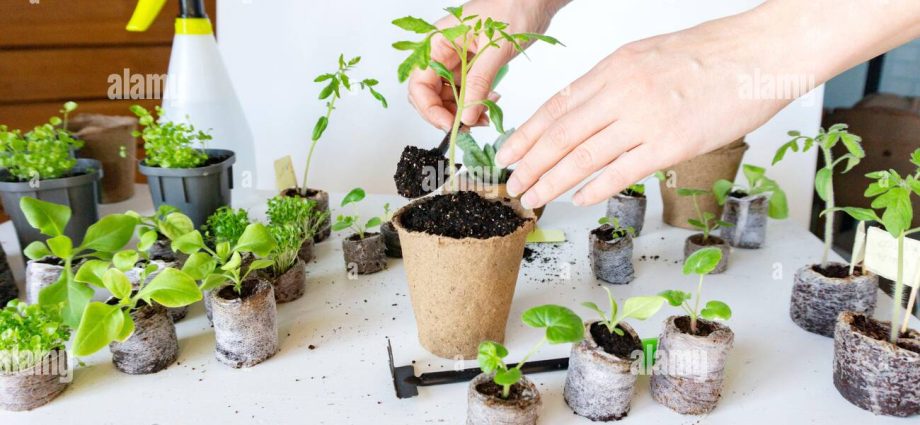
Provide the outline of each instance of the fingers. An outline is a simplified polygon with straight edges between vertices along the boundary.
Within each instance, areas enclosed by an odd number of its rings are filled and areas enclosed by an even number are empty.
[[[432,70],[415,70],[410,76],[408,85],[409,101],[423,118],[434,126],[445,131],[450,130],[453,120],[454,114],[445,103],[442,93],[444,86],[441,78]],[[459,65],[459,58],[443,37],[435,35],[432,39],[431,59],[443,64],[449,69],[453,69]]]
[[[614,123],[593,136],[586,141],[579,144],[550,170],[539,179],[522,197],[522,204],[529,208],[536,208],[542,206],[561,195],[611,162],[639,144],[641,140],[639,135],[628,131]],[[517,175],[517,170],[511,176]]]
[[[485,52],[478,58],[467,76],[466,83],[466,93],[465,104],[468,105],[463,112],[461,120],[464,124],[469,125],[475,124],[485,112],[485,107],[477,102],[487,98],[492,91],[492,86],[494,79],[500,68],[508,62],[509,58],[505,48],[499,49],[491,49]]]
[[[578,206],[584,206],[597,204],[618,193],[656,171],[673,165],[669,159],[671,155],[656,151],[651,144],[644,143],[621,155],[609,165],[605,169],[600,175],[582,187],[573,197],[573,203]]]
[[[587,152],[586,141],[594,140],[591,147],[596,159],[604,159],[595,155],[602,152],[593,145],[598,143],[593,136],[610,125],[614,120],[610,105],[603,96],[596,96],[590,100],[582,104],[551,124],[533,146],[519,162],[507,185],[508,191],[513,197],[527,190],[549,170],[571,153],[575,154],[577,158],[583,158]],[[591,174],[614,157],[607,157],[606,161],[587,173]],[[577,165],[589,165],[587,160]],[[567,186],[566,189],[577,183],[577,180]],[[541,189],[547,189],[546,182]]]

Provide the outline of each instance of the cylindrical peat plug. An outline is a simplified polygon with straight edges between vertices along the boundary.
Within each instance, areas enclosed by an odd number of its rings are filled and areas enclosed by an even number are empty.
[[[640,235],[644,225],[645,215],[647,207],[647,198],[643,195],[634,194],[630,195],[619,193],[608,200],[606,216],[612,219],[617,218],[622,227],[633,227],[636,236]]]
[[[760,249],[765,243],[769,203],[768,193],[758,195],[740,197],[728,196],[723,209],[722,220],[733,225],[720,228],[720,236],[728,242],[733,247],[748,249]]]
[[[540,395],[535,385],[526,377],[522,377],[519,383],[513,385],[508,398],[501,398],[502,387],[494,383],[492,374],[480,374],[473,379],[469,385],[468,398],[467,425],[536,425],[540,408],[542,403]]]
[[[354,271],[361,275],[375,273],[386,268],[387,262],[385,242],[383,236],[378,233],[365,233],[364,238],[360,240],[356,233],[342,240],[344,257],[347,271]]]
[[[262,279],[249,279],[243,283],[242,293],[238,295],[231,285],[210,292],[212,315],[216,341],[216,357],[221,363],[235,368],[252,367],[272,357],[279,351],[276,304],[272,284]]]
[[[731,252],[729,244],[724,240],[719,237],[710,234],[706,240],[703,239],[703,234],[700,233],[689,236],[685,241],[684,254],[684,260],[697,251],[705,248],[712,247],[719,248],[722,252],[722,258],[711,274],[723,273],[727,270],[730,252]]]
[[[263,276],[273,284],[276,303],[280,304],[294,301],[301,298],[305,294],[306,286],[306,275],[305,270],[306,266],[302,260],[298,258],[294,265],[288,270],[279,276],[272,276],[270,269],[266,269]]]
[[[794,276],[794,285],[792,289],[790,305],[790,317],[798,326],[807,331],[832,338],[839,314],[845,311],[870,314],[875,311],[879,281],[878,276],[859,267],[854,270],[854,274],[849,274],[849,265],[832,262],[822,267],[820,264],[807,265],[797,270]]]
[[[596,278],[611,284],[627,284],[635,278],[634,268],[632,262],[633,247],[632,238],[624,232],[616,233],[611,226],[605,224],[591,231],[589,235],[590,249],[590,261],[592,269]]]
[[[298,258],[305,263],[311,262],[315,257],[314,248],[315,250],[315,243],[312,239],[308,239],[303,242],[298,252]]]
[[[402,250],[398,233],[392,223],[388,221],[381,225],[380,229],[383,236],[386,249],[386,256],[392,258],[402,258]]]
[[[58,350],[53,350],[33,366],[16,372],[0,372],[0,410],[15,411],[26,411],[35,409],[49,403],[66,389],[71,381],[67,377],[69,368],[66,351]]]
[[[585,339],[572,347],[564,390],[564,399],[576,414],[595,421],[610,421],[619,420],[627,416],[635,390],[637,375],[632,367],[636,360],[634,356],[642,353],[642,343],[634,329],[624,322],[617,325],[624,333],[623,337],[611,332],[601,322],[589,322],[586,326]]]
[[[138,375],[156,373],[166,368],[177,360],[179,351],[178,341],[174,324],[165,307],[156,304],[152,305],[142,304],[130,313],[135,323],[135,333],[124,342],[111,342],[110,347],[113,363],[118,370],[127,374]]]

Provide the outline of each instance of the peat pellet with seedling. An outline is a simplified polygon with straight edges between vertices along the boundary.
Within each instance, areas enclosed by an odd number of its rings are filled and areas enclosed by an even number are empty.
[[[845,311],[857,313],[873,314],[876,305],[879,280],[878,276],[859,267],[855,267],[852,274],[847,264],[830,262],[823,266],[819,264],[808,265],[797,270],[794,277],[790,306],[790,318],[801,328],[810,332],[832,338],[839,314]]]
[[[632,185],[609,199],[607,203],[607,209],[606,216],[612,220],[616,218],[623,227],[634,229],[635,236],[639,236],[644,226],[645,215],[647,207],[646,187],[645,183],[640,182]],[[665,178],[662,172],[658,171],[654,177],[660,180]]]
[[[632,228],[622,228],[617,218],[611,219],[605,216],[599,220],[601,226],[592,230],[589,235],[590,249],[590,261],[592,269],[596,278],[611,284],[627,284],[635,278],[634,268],[632,262],[633,249],[632,234]]]
[[[112,356],[113,363],[118,370],[125,373],[134,375],[155,373],[165,369],[177,360],[179,352],[179,347],[175,327],[165,307],[158,305],[140,304],[129,312],[134,322],[135,329],[133,334],[123,342],[114,341],[109,345]]]
[[[356,207],[354,215],[338,215],[332,229],[338,231],[349,229],[354,232],[342,240],[343,253],[347,270],[359,274],[370,274],[385,269],[387,264],[386,247],[383,235],[379,233],[368,232],[368,228],[379,227],[383,220],[383,217],[373,217],[365,222],[358,216]],[[353,203],[357,208],[357,203],[364,199],[366,195],[364,190],[360,188],[355,188],[344,197],[341,203],[342,208]]]
[[[698,196],[711,195],[711,191],[700,189],[679,188],[677,192],[679,196],[690,197],[697,213],[697,218],[692,218],[688,220],[688,224],[694,228],[700,230],[700,233],[689,236],[685,241],[684,250],[684,255],[685,261],[694,253],[702,249],[709,247],[714,247],[719,249],[722,253],[719,263],[710,273],[722,273],[727,269],[730,252],[730,245],[723,239],[712,234],[716,229],[732,226],[732,224],[716,218],[714,214],[710,212],[702,210],[699,205]]]
[[[66,389],[70,382],[66,377],[69,371],[65,346],[71,335],[70,328],[63,324],[59,305],[44,306],[36,304],[27,305],[18,300],[14,300],[5,307],[0,309],[0,329],[3,329],[3,336],[0,340],[0,352],[4,353],[3,362],[0,362],[0,410],[20,411],[31,410],[48,403]]]
[[[764,168],[748,164],[744,164],[743,172],[748,182],[747,186],[737,184],[728,180],[719,180],[713,186],[713,194],[719,204],[723,206],[722,221],[731,225],[721,227],[721,236],[732,246],[741,248],[756,249],[762,247],[765,241],[766,235],[767,218],[784,219],[788,217],[788,208],[785,193],[775,181],[766,177]]]
[[[251,279],[241,283],[240,292],[235,291],[232,285],[211,292],[211,299],[216,342],[216,357],[222,363],[234,368],[252,367],[274,356],[279,351],[276,304],[272,284],[261,279]]]
[[[384,203],[384,214],[380,218],[384,221],[380,226],[380,232],[384,240],[386,252],[386,256],[392,258],[402,258],[402,248],[399,239],[398,233],[392,222],[393,216],[395,212],[390,209],[390,203]]]

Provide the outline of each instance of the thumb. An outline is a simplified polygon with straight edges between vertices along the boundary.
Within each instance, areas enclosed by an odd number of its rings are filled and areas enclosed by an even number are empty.
[[[507,57],[498,49],[494,49],[484,53],[476,62],[467,77],[466,82],[466,95],[465,102],[467,106],[462,115],[461,121],[468,126],[472,126],[479,122],[486,108],[477,102],[487,99],[492,90],[493,82],[501,67],[507,63]]]

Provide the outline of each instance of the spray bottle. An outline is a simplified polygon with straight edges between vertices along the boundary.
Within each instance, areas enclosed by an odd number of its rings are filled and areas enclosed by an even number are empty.
[[[222,59],[213,32],[212,25],[205,11],[203,0],[179,0],[179,14],[175,21],[175,32],[162,105],[164,112],[163,119],[176,122],[187,122],[202,130],[209,131],[213,138],[208,144],[209,148],[229,149],[236,153],[233,179],[235,191],[245,188],[254,188],[256,183],[255,155],[252,135]],[[137,32],[146,31],[157,17],[167,0],[140,0],[126,30]]]

